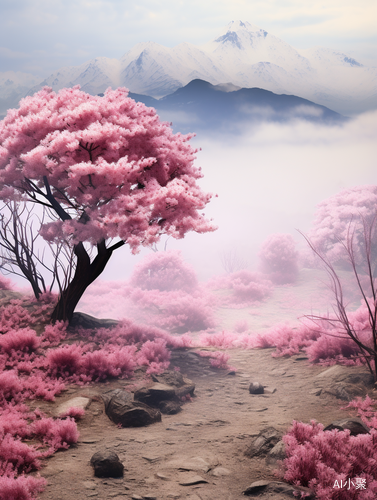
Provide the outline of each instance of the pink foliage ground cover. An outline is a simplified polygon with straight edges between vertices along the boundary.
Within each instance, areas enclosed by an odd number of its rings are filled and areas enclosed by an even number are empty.
[[[71,339],[64,322],[46,325],[40,335],[27,324],[36,325],[37,320],[44,319],[48,307],[42,304],[25,310],[26,301],[18,300],[1,309],[2,333],[0,340],[0,499],[30,500],[35,498],[45,485],[45,480],[39,477],[26,477],[27,473],[40,469],[44,459],[59,449],[64,449],[76,442],[79,436],[75,420],[83,416],[72,408],[61,418],[48,417],[38,410],[31,411],[24,401],[39,398],[50,401],[65,388],[67,383],[84,384],[110,378],[130,378],[137,367],[144,367],[147,374],[160,373],[169,367],[171,349],[191,347],[195,344],[189,335],[175,336],[157,327],[136,324],[130,320],[123,320],[113,329],[79,330],[80,340]],[[222,353],[211,353],[213,367],[226,368],[226,355]],[[40,445],[24,442],[31,439]]]
[[[293,484],[308,486],[315,490],[317,500],[355,500],[375,500],[377,493],[377,433],[376,402],[367,396],[364,401],[360,399],[351,402],[347,407],[356,408],[360,417],[370,428],[370,433],[351,436],[349,430],[341,431],[337,430],[325,431],[323,425],[314,421],[309,424],[294,421],[290,430],[283,438],[286,448],[286,458],[283,463],[283,469],[282,473],[285,480]],[[365,488],[360,486],[364,482]]]

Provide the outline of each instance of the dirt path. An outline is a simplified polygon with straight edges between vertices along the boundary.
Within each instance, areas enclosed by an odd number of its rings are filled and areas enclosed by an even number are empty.
[[[269,425],[284,432],[294,419],[308,422],[313,418],[325,424],[348,415],[341,407],[344,403],[318,390],[325,383],[326,377],[318,377],[319,373],[328,372],[328,368],[309,365],[308,361],[299,357],[291,358],[272,358],[270,350],[231,350],[231,365],[237,368],[236,374],[209,368],[207,359],[201,358],[189,351],[175,351],[172,357],[172,366],[178,366],[196,385],[195,398],[183,406],[183,411],[176,415],[163,415],[162,422],[147,427],[120,429],[106,417],[100,394],[106,390],[136,383],[132,381],[116,381],[83,388],[72,388],[57,398],[55,403],[42,403],[43,410],[53,413],[58,404],[77,395],[91,397],[91,403],[79,427],[81,435],[78,445],[49,459],[41,474],[48,479],[48,485],[40,500],[83,500],[88,498],[109,499],[140,499],[235,500],[246,498],[241,494],[252,482],[261,479],[274,479],[274,467],[267,466],[264,459],[250,459],[243,454],[255,435]],[[125,467],[124,479],[95,479],[89,460],[97,450],[110,449],[116,451]],[[267,388],[264,395],[249,395],[248,386],[252,381],[259,381]],[[343,370],[348,373],[354,368],[336,367],[338,373]],[[196,484],[184,484],[201,481]]]

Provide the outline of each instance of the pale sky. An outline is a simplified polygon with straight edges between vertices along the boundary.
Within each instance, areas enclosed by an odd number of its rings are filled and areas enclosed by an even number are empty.
[[[282,39],[297,49],[304,49],[316,46],[323,46],[342,51],[363,63],[377,65],[377,0],[317,0],[306,2],[299,0],[209,0],[193,0],[189,1],[179,0],[72,0],[0,0],[0,71],[21,71],[44,77],[63,66],[78,65],[98,56],[119,58],[137,43],[151,41],[170,47],[185,41],[199,45],[217,37],[223,28],[232,20],[247,21]]]

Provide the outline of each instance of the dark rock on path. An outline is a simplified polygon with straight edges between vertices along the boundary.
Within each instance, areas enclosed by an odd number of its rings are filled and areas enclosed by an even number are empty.
[[[254,382],[250,384],[249,389],[249,393],[252,394],[264,394],[264,387],[261,383],[257,382]]]
[[[123,427],[139,427],[149,425],[153,423],[161,421],[161,412],[158,410],[138,401],[131,401],[132,396],[128,392],[118,389],[102,395],[105,405],[105,411],[107,415],[115,424],[119,424]]]
[[[346,418],[346,419],[335,421],[330,424],[324,428],[325,431],[329,431],[335,429],[342,431],[346,430],[346,429],[350,430],[350,434],[353,436],[360,434],[365,434],[369,433],[370,429],[363,423],[361,419],[357,418]]]
[[[99,451],[94,454],[91,458],[90,463],[94,469],[95,476],[100,478],[109,477],[115,478],[123,476],[124,467],[120,460],[118,456],[115,452],[110,450],[104,451]]]
[[[283,482],[273,481],[265,481],[261,480],[253,483],[243,492],[244,495],[265,498],[271,500],[282,500],[286,498],[298,498],[302,493],[306,494],[305,499],[310,500],[314,500],[315,498],[313,491],[306,487],[294,486]]]
[[[261,432],[253,441],[250,446],[249,446],[244,454],[250,458],[257,456],[261,456],[265,455],[281,440],[282,436],[281,432],[272,427],[268,427]]]

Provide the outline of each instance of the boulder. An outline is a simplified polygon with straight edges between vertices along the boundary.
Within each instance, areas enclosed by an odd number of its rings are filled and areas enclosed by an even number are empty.
[[[167,386],[171,386],[175,389],[175,394],[178,398],[182,398],[188,395],[190,396],[194,396],[195,384],[189,379],[183,376],[180,372],[169,370],[159,375],[152,375],[152,380],[155,382],[167,385]]]
[[[324,388],[323,392],[331,395],[336,397],[336,398],[341,400],[350,402],[357,397],[361,397],[365,396],[366,392],[365,387],[359,385],[353,384],[349,384],[339,383]]]
[[[132,401],[132,396],[128,392],[118,389],[114,391],[110,391],[102,395],[105,405],[105,411],[107,415],[114,423],[122,426],[123,427],[139,427],[149,425],[153,423],[161,421],[161,413],[158,409],[152,408],[142,402],[136,401]]]
[[[178,402],[174,401],[161,401],[159,405],[159,408],[162,414],[171,415],[179,413],[182,409],[180,404]]]
[[[99,451],[94,454],[91,458],[90,463],[94,469],[95,476],[101,478],[106,477],[110,477],[114,478],[123,477],[124,467],[120,460],[118,456],[115,452],[110,450],[104,451]]]
[[[285,443],[281,440],[277,442],[277,444],[272,448],[271,448],[266,457],[266,461],[267,465],[275,465],[279,460],[283,460],[286,458],[285,449]]]
[[[314,492],[310,489],[305,487],[290,485],[286,483],[277,481],[268,481],[263,480],[252,483],[243,493],[245,496],[255,496],[263,498],[266,494],[266,499],[277,500],[282,500],[286,498],[297,498],[304,494],[306,500],[314,500],[315,498]]]
[[[346,419],[335,421],[330,424],[324,428],[325,431],[329,431],[335,429],[342,431],[346,430],[346,429],[350,430],[350,434],[353,436],[360,434],[366,434],[370,431],[369,427],[364,424],[361,419],[357,418],[346,418]]]
[[[134,400],[139,401],[153,407],[158,407],[162,401],[176,400],[178,399],[176,395],[174,387],[162,383],[157,382],[153,386],[149,387],[144,387],[134,392]]]
[[[257,456],[262,456],[267,455],[272,448],[280,441],[282,437],[282,433],[278,431],[272,427],[268,427],[260,432],[258,436],[253,440],[250,446],[249,446],[244,454],[250,458]]]
[[[112,328],[116,326],[119,322],[117,320],[107,319],[102,319],[96,318],[87,314],[79,312],[74,312],[71,320],[69,326],[70,329],[80,328],[88,329],[93,330],[91,329],[106,328]]]

